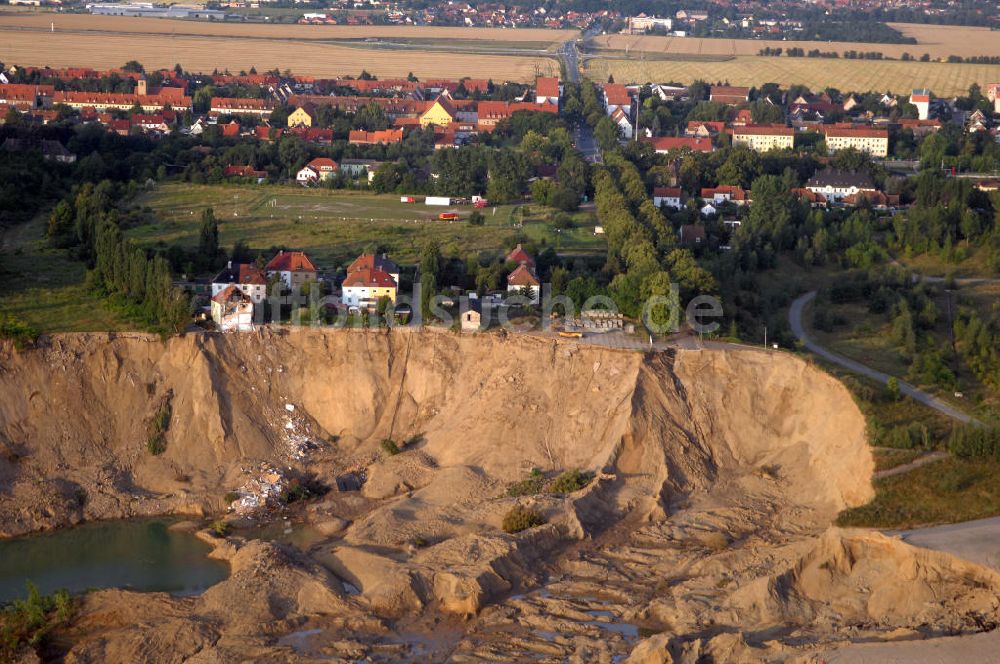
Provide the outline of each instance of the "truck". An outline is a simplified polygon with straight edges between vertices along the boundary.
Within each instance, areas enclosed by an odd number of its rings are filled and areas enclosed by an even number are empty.
[[[459,214],[456,212],[441,212],[438,218],[441,220],[451,221],[459,219]]]
[[[425,204],[427,205],[446,206],[451,205],[451,198],[447,197],[431,196],[427,196],[425,199]]]
[[[486,208],[489,204],[488,200],[483,198],[479,198],[478,200],[474,200],[473,205],[474,209],[481,209]]]
[[[402,203],[414,203],[416,202],[415,197],[411,196],[401,196],[400,201]]]

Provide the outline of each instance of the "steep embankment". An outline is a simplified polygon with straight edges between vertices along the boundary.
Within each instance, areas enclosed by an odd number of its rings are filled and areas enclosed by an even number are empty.
[[[866,498],[869,460],[861,439],[863,423],[841,386],[792,357],[751,352],[680,353],[674,368],[665,356],[644,361],[642,355],[522,337],[460,336],[436,332],[305,331],[226,336],[191,335],[164,340],[142,335],[61,335],[44,340],[38,349],[0,354],[0,440],[6,453],[0,461],[0,533],[8,534],[95,518],[157,512],[198,512],[219,507],[224,487],[237,487],[252,464],[293,462],[286,405],[291,404],[308,437],[320,442],[336,439],[336,452],[346,456],[374,449],[380,439],[421,437],[420,449],[439,466],[470,466],[501,482],[520,478],[531,468],[603,468],[620,450],[633,497],[650,497],[648,485],[679,492],[707,486],[721,468],[780,463],[792,467],[804,501],[827,500],[836,508]],[[165,453],[155,457],[146,450],[152,421],[167,404],[170,412]],[[840,412],[836,422],[822,414]]]

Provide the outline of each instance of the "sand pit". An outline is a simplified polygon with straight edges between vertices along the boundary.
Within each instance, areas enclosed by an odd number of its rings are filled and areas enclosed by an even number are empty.
[[[0,524],[6,535],[90,519],[166,513],[214,514],[224,509],[223,495],[260,475],[308,476],[340,490],[277,512],[311,525],[317,535],[299,550],[234,537],[215,541],[235,572],[200,598],[185,600],[108,590],[86,598],[80,624],[68,638],[69,661],[159,661],[168,643],[216,662],[247,658],[496,661],[546,660],[603,661],[635,654],[631,661],[676,661],[799,658],[846,642],[978,632],[995,623],[997,575],[944,554],[916,550],[895,539],[827,529],[839,510],[870,498],[872,463],[861,414],[839,382],[791,355],[748,350],[686,351],[648,355],[511,335],[464,336],[440,331],[267,330],[256,334],[159,339],[138,335],[62,335],[26,352],[0,352],[0,439],[10,453],[0,460]],[[548,479],[577,468],[595,476],[583,489],[565,493],[507,491],[535,467]],[[166,402],[172,410],[164,454],[153,456],[145,448],[149,422]],[[546,523],[512,536],[499,527],[515,504],[534,510]],[[173,617],[160,627],[147,618],[156,608]],[[403,449],[395,457],[385,454],[387,438]]]

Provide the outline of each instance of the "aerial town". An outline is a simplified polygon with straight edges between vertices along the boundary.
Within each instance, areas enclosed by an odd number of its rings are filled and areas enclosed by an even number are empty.
[[[779,662],[993,662],[1000,639],[1000,63],[995,2],[631,2],[612,7],[574,0],[528,5],[452,2],[211,2],[203,5],[15,0],[0,9],[0,633],[0,662]]]

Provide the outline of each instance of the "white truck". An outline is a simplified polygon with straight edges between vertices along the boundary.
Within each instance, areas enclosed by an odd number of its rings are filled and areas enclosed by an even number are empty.
[[[427,196],[425,199],[425,204],[428,205],[443,206],[447,206],[451,205],[451,198],[447,197],[431,196]]]

